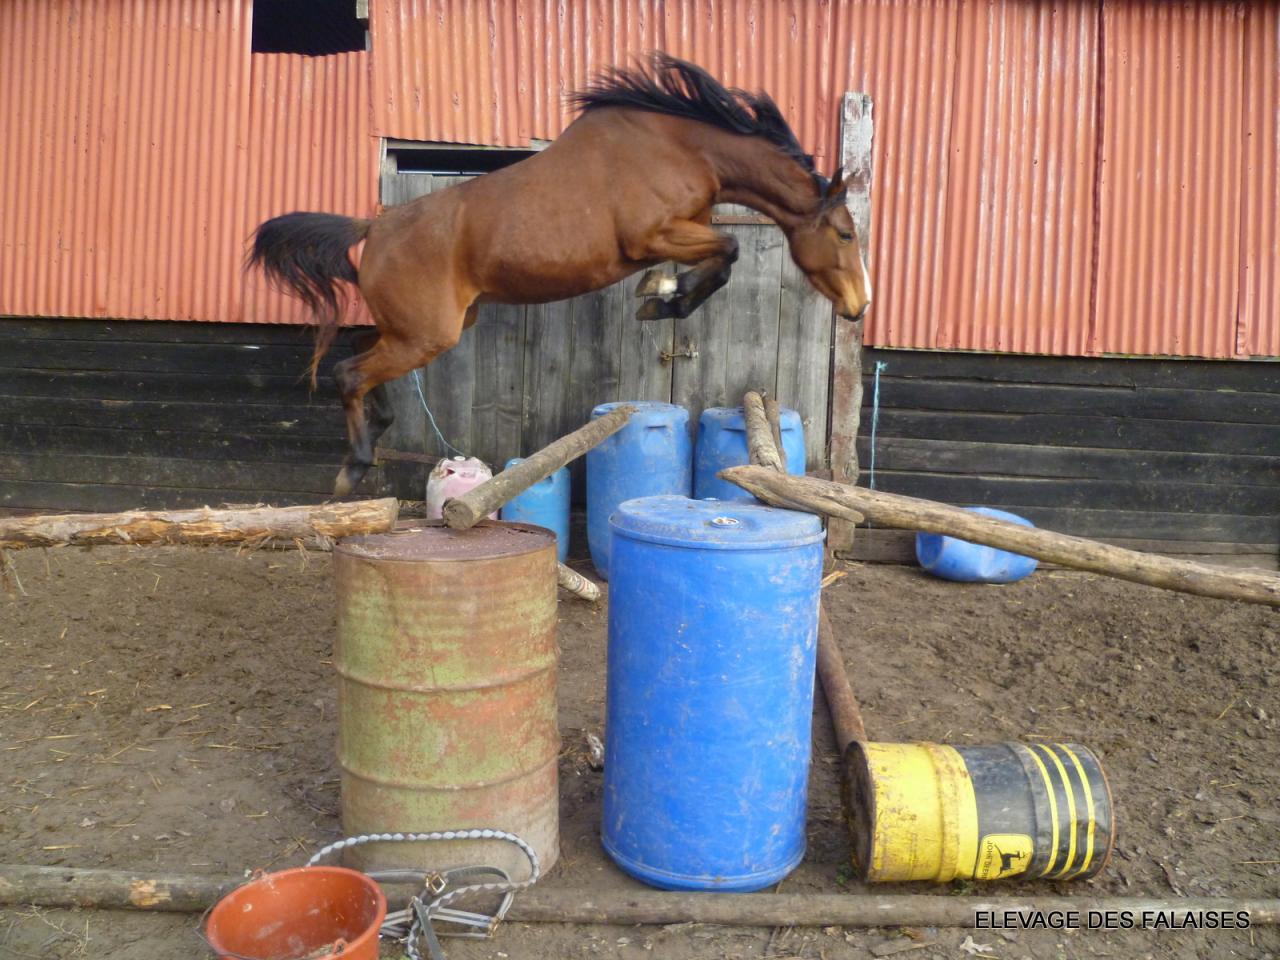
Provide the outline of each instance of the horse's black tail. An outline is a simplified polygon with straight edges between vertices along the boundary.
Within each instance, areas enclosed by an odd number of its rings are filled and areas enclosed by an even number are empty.
[[[348,255],[348,250],[366,236],[372,221],[323,213],[293,212],[270,219],[257,227],[252,248],[246,259],[246,268],[259,265],[270,280],[283,289],[299,297],[312,312],[318,325],[315,347],[309,370],[314,387],[319,362],[330,347],[336,335],[342,307],[336,281],[358,282],[357,272]]]

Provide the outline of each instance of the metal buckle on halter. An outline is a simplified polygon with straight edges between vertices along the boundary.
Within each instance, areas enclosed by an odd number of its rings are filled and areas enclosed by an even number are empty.
[[[437,872],[427,875],[424,879],[424,889],[437,897],[447,889],[448,881],[445,876]]]

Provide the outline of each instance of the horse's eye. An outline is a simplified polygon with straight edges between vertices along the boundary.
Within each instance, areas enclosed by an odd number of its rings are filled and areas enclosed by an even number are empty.
[[[853,234],[844,232],[838,232],[838,237],[841,243],[847,244],[852,242],[853,238]]]

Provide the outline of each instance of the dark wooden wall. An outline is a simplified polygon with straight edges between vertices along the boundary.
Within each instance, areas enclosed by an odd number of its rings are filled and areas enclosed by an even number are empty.
[[[334,362],[352,351],[345,333],[324,364],[318,390],[313,396],[303,375],[312,348],[309,329],[263,325],[57,320],[0,318],[0,508],[49,511],[177,507],[265,501],[280,505],[325,500],[346,448],[344,420],[329,373]],[[372,494],[396,487],[385,469],[376,471],[365,489]]]
[[[859,442],[863,486],[869,482],[876,363],[880,363],[880,409],[875,448],[875,488],[955,504],[995,506],[1020,514],[1045,528],[1163,552],[1211,554],[1239,564],[1275,566],[1280,534],[1280,363],[1177,360],[1085,359],[955,353],[867,350],[864,361],[864,395]],[[864,535],[854,555],[887,560],[907,555],[911,546],[900,533],[876,532]]]

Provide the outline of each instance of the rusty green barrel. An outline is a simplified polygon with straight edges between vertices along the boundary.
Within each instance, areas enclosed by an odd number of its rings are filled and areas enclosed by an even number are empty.
[[[469,531],[454,532],[437,521],[400,524],[394,532],[345,539],[333,550],[338,602],[338,634],[334,661],[339,677],[339,756],[343,829],[346,835],[488,827],[516,832],[532,844],[546,871],[558,857],[556,637],[557,570],[554,534],[532,525],[486,521]],[[497,840],[371,845],[347,851],[348,865],[361,869],[414,866],[435,869],[479,863],[503,866],[515,879],[527,876],[527,863],[515,847]]]

